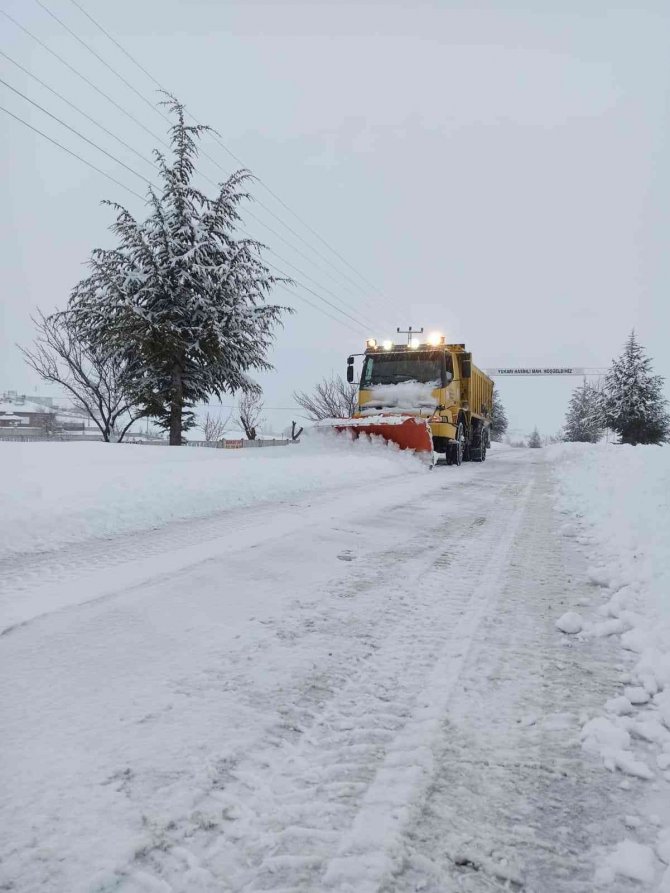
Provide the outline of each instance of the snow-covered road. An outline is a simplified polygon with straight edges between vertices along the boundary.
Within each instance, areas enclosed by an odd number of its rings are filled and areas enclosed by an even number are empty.
[[[598,858],[625,836],[624,815],[634,813],[645,782],[631,777],[622,788],[598,758],[580,748],[580,728],[614,691],[620,646],[609,637],[578,642],[555,629],[557,615],[599,602],[599,590],[587,581],[584,555],[573,539],[559,535],[560,518],[553,507],[551,469],[539,450],[495,451],[487,464],[376,478],[321,492],[103,540],[75,543],[55,553],[6,558],[1,577],[6,633],[0,637],[2,742],[3,839],[0,889],[61,893],[247,891],[481,891],[512,889],[535,893],[591,892]],[[640,889],[619,875],[607,890]]]

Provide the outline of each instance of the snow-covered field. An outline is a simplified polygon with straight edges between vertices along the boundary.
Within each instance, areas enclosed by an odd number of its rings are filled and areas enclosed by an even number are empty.
[[[3,444],[2,497],[12,495],[2,519],[0,681],[1,888],[18,893],[211,893],[223,891],[378,893],[515,890],[536,893],[670,890],[670,634],[670,448],[560,446],[546,450],[494,450],[485,464],[428,470],[412,457],[372,445],[320,442],[251,453],[85,444]]]
[[[374,478],[425,471],[421,465],[405,453],[377,450],[363,442],[352,445],[343,438],[333,441],[315,436],[298,445],[239,451],[203,448],[179,449],[145,445],[90,443],[0,443],[0,560],[10,554],[40,551],[91,538],[147,529],[177,519],[201,517],[222,510],[285,499],[328,488],[354,485]],[[351,461],[351,451],[356,450],[357,460]]]

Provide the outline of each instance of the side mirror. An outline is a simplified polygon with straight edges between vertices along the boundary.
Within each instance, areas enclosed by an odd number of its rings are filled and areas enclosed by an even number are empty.
[[[471,354],[462,354],[460,358],[461,376],[464,379],[470,379],[472,374],[472,363]]]
[[[354,379],[354,360],[353,356],[350,356],[347,361],[347,373],[346,377],[348,383],[353,383]]]
[[[450,384],[453,379],[453,374],[444,368],[441,372],[441,387],[444,388]]]

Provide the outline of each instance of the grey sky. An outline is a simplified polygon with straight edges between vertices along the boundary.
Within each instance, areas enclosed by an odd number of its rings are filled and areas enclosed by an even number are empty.
[[[82,4],[200,119],[217,127],[227,145],[380,291],[374,293],[258,186],[253,192],[360,285],[357,290],[315,255],[314,266],[250,218],[247,228],[338,297],[354,317],[372,321],[369,334],[382,338],[409,324],[445,331],[450,339],[467,342],[479,366],[526,363],[607,365],[634,325],[660,372],[670,378],[668,288],[669,158],[670,8],[666,3],[640,3],[633,9],[598,3],[359,3],[155,2],[82,0]],[[3,114],[0,147],[3,169],[0,255],[3,269],[0,388],[36,389],[13,344],[31,340],[30,311],[63,306],[92,247],[109,243],[110,210],[99,206],[100,198],[116,199],[138,214],[142,203]],[[362,347],[366,331],[348,329],[278,292],[299,311],[278,335],[272,374],[260,377],[270,406],[290,406],[292,391],[344,367],[346,354]],[[147,155],[155,141],[4,19],[0,19],[0,48]],[[4,0],[2,7],[162,137],[165,124],[32,0]],[[515,379],[498,383],[514,428],[552,431],[560,426],[573,381]],[[143,174],[152,170],[0,57],[3,78]],[[0,85],[1,104],[142,193],[144,184]],[[43,1],[148,97],[155,87],[67,0]],[[311,252],[256,206],[252,211],[310,256]],[[205,146],[227,172],[237,165],[209,139]],[[224,174],[205,159],[202,168],[214,181]],[[277,425],[291,419],[290,411],[266,413]]]

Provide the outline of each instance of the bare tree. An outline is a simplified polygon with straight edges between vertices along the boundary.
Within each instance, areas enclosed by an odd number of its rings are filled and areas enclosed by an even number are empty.
[[[228,425],[231,419],[232,413],[232,409],[224,419],[221,415],[216,416],[207,412],[202,426],[205,442],[216,442],[221,440],[228,429]]]
[[[243,430],[248,440],[255,440],[257,436],[257,426],[262,413],[263,405],[260,393],[255,393],[250,391],[245,393],[240,397],[238,405],[237,423]]]
[[[316,421],[328,418],[348,418],[352,417],[357,405],[357,396],[358,388],[356,384],[347,382],[338,375],[322,381],[316,385],[312,393],[300,392],[294,392],[293,397],[296,402],[306,413],[309,419]]]
[[[100,431],[104,441],[122,441],[132,424],[147,413],[134,406],[125,391],[125,366],[124,362],[84,343],[78,336],[65,314],[57,314],[47,317],[39,310],[38,317],[33,319],[38,334],[32,348],[19,348],[29,366],[44,380],[61,386],[69,393],[75,406],[89,415]]]

